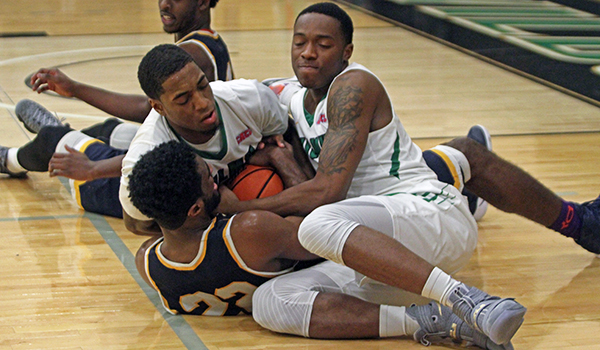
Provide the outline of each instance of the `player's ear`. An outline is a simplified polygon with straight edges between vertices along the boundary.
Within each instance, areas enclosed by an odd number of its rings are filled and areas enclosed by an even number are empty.
[[[149,98],[149,100],[148,100],[152,108],[156,110],[160,115],[165,116],[166,116],[164,109],[164,107],[160,101],[155,99]]]
[[[198,5],[199,5],[198,9],[201,11],[204,11],[210,8],[210,4],[211,0],[198,0]]]
[[[188,217],[195,217],[203,213],[204,211],[204,203],[202,199],[200,197],[197,202],[192,205],[188,211]]]
[[[349,61],[352,55],[354,46],[353,47],[353,43],[350,43],[346,45],[344,49],[343,56],[344,61]]]

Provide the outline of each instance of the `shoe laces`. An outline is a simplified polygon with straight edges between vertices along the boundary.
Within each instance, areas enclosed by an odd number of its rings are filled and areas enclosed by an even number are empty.
[[[590,208],[600,208],[600,196],[596,198],[596,199],[585,202],[580,205]]]

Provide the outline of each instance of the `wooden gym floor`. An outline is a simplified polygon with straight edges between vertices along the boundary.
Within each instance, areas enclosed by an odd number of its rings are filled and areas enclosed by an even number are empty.
[[[119,220],[79,211],[63,182],[38,172],[23,180],[0,177],[0,349],[348,349],[418,349],[422,346],[408,339],[325,341],[278,335],[262,329],[248,316],[225,318],[168,316],[153,291],[143,284],[134,268],[133,255],[145,238],[128,233]],[[599,108],[391,24],[345,5],[356,24],[354,60],[372,69],[386,84],[403,124],[423,149],[467,132],[471,124],[484,124],[492,131],[495,152],[519,165],[568,200],[581,201],[594,199],[599,193],[600,115]],[[20,146],[32,138],[15,117],[13,105],[21,99],[30,98],[65,117],[73,127],[80,128],[104,119],[107,115],[79,101],[32,93],[23,83],[26,76],[43,66],[58,66],[75,79],[117,91],[141,93],[136,77],[137,64],[145,52],[158,43],[172,42],[172,36],[162,33],[156,1],[25,0],[0,2],[0,145]],[[479,244],[470,264],[455,277],[494,294],[515,297],[529,309],[525,322],[513,341],[515,349],[600,349],[600,260],[560,235],[521,218],[491,208],[480,224]],[[213,13],[213,27],[221,33],[230,48],[236,77],[261,79],[292,75],[289,54],[292,24],[296,14],[314,0],[221,0]],[[430,349],[445,349],[454,345],[442,344]],[[48,36],[27,36],[45,31]]]

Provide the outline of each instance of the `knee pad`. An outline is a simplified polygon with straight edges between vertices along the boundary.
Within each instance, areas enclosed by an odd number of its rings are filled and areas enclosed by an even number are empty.
[[[115,118],[107,118],[104,122],[92,125],[92,126],[82,129],[81,128],[81,132],[93,138],[96,138],[106,140],[110,139],[110,136],[115,128],[122,123],[119,119]]]
[[[304,287],[300,284],[294,283],[283,276],[267,282],[256,289],[253,295],[253,305],[252,314],[255,321],[261,326],[274,332],[290,334],[307,337],[309,336],[310,317],[311,317],[313,304],[318,292]]]
[[[304,219],[299,228],[298,234],[298,238],[303,247],[311,252],[336,263],[344,265],[342,254],[343,248],[347,239],[350,234],[360,223],[347,219],[344,208],[335,204],[330,204],[316,209]]]

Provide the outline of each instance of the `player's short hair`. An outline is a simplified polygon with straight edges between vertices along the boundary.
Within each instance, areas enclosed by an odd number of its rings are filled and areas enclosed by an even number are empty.
[[[342,31],[345,40],[345,44],[349,44],[352,43],[353,37],[353,24],[352,20],[348,14],[336,4],[328,2],[323,2],[321,3],[317,3],[309,6],[300,12],[296,18],[296,22],[299,17],[305,14],[310,13],[317,13],[329,16],[333,18],[337,19],[341,26]]]
[[[158,100],[164,92],[162,85],[167,79],[185,67],[188,63],[193,62],[193,58],[184,49],[172,44],[163,44],[155,47],[146,54],[141,61],[138,68],[138,79],[141,87],[148,97]]]
[[[214,8],[218,2],[220,0],[211,0],[210,3],[210,8]]]
[[[134,206],[143,214],[155,220],[161,227],[172,230],[182,227],[187,218],[187,214],[190,208],[197,200],[203,196],[202,187],[202,179],[197,170],[197,163],[195,154],[189,146],[175,141],[171,141],[161,144],[141,157],[135,165],[129,177],[129,196]]]

